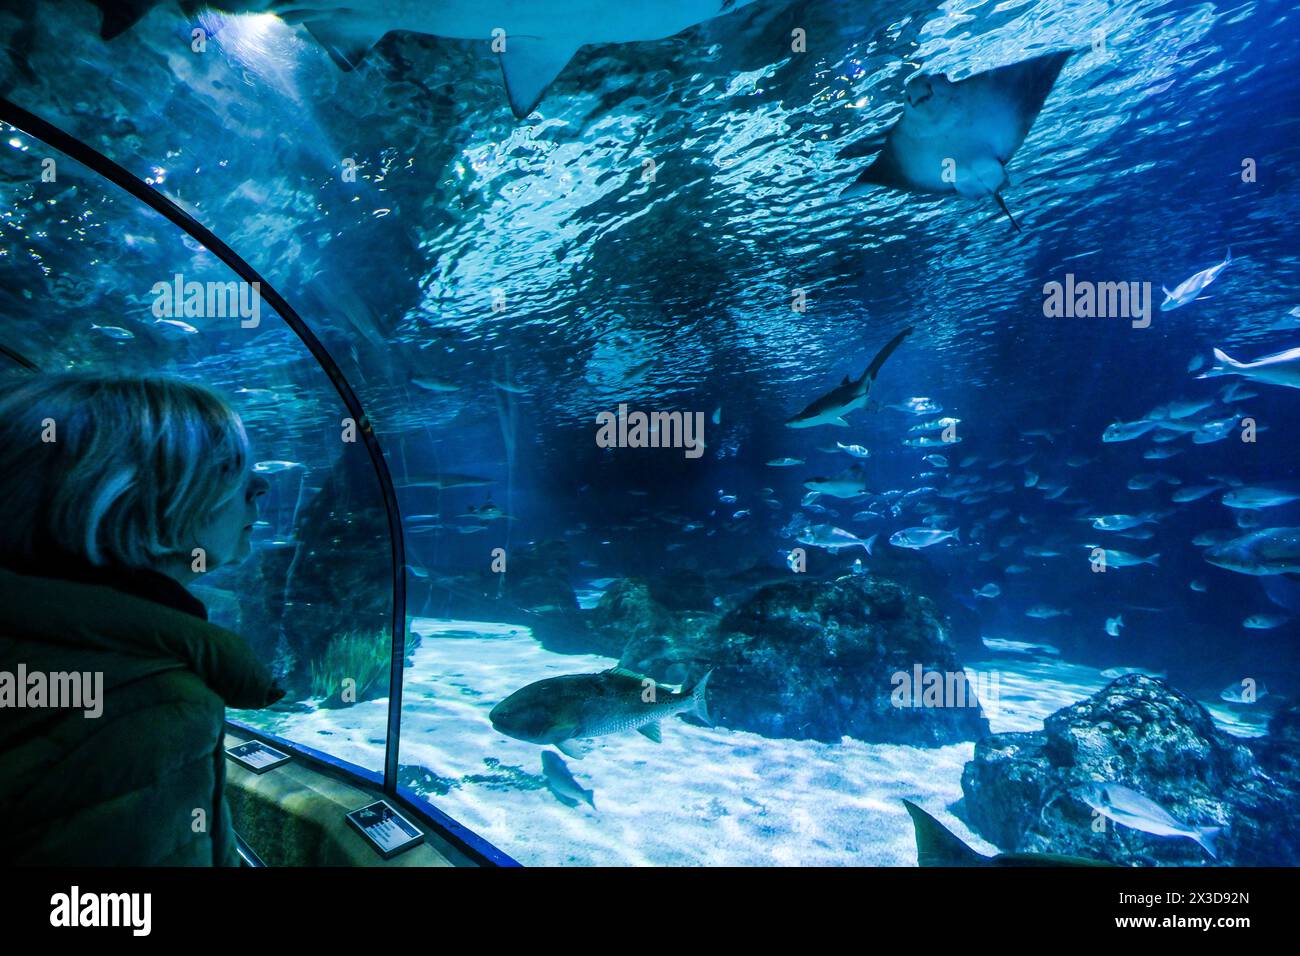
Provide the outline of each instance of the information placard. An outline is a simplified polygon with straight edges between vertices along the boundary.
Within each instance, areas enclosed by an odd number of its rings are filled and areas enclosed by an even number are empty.
[[[372,846],[383,858],[388,859],[405,850],[422,842],[423,832],[399,813],[385,801],[380,800],[348,813],[345,818]]]
[[[259,741],[251,741],[225,750],[227,755],[248,769],[260,774],[275,768],[289,761],[291,756],[275,749]]]

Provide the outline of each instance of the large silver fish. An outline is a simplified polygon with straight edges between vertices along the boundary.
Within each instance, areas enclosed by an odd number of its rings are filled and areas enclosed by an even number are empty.
[[[493,708],[488,717],[497,731],[511,737],[540,745],[553,745],[569,756],[580,760],[591,746],[584,741],[595,737],[635,730],[654,741],[660,741],[659,721],[680,714],[690,714],[711,725],[705,697],[710,671],[689,691],[678,692],[643,675],[618,667],[599,673],[562,676],[540,680],[519,689]]]
[[[1130,788],[1112,783],[1089,784],[1080,790],[1080,799],[1097,812],[1119,824],[1157,836],[1179,836],[1194,840],[1213,857],[1217,858],[1215,841],[1221,831],[1220,827],[1189,825],[1178,820],[1162,807],[1143,794]]]

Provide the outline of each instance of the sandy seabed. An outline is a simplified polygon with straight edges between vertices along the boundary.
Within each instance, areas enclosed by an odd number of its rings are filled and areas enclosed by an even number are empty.
[[[497,734],[488,720],[489,709],[518,688],[545,677],[605,670],[616,662],[601,656],[554,654],[541,647],[523,626],[416,618],[411,629],[424,638],[405,674],[400,763],[427,769],[435,805],[525,865],[838,865],[915,866],[913,830],[900,798],[921,804],[977,850],[991,854],[998,849],[975,835],[948,809],[961,798],[960,774],[975,750],[972,742],[933,748],[865,743],[846,738],[838,743],[773,739],[720,727],[708,728],[673,719],[664,723],[661,745],[635,733],[597,738],[584,760],[565,759],[581,786],[594,790],[596,808],[563,806],[542,783],[540,747]],[[1041,729],[1044,717],[1095,692],[1108,682],[1097,670],[1065,662],[1041,646],[993,639],[987,659],[970,663],[966,669],[981,676],[996,672],[1000,699],[989,716],[993,732]],[[344,709],[321,709],[277,717],[267,730],[364,767],[381,767],[388,701],[382,698]],[[1240,736],[1263,733],[1263,714],[1205,702],[1221,727]]]

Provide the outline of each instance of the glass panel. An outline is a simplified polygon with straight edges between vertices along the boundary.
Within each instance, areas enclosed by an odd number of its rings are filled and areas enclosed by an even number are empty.
[[[211,386],[231,402],[246,424],[258,469],[270,483],[247,562],[210,571],[191,591],[208,605],[210,620],[242,635],[289,691],[284,701],[264,711],[232,712],[240,720],[341,757],[343,744],[334,731],[285,721],[319,709],[362,708],[385,714],[389,680],[392,580],[387,519],[370,459],[329,380],[286,324],[221,262],[151,210],[93,173],[7,125],[0,155],[4,228],[0,236],[0,284],[4,322],[0,338],[49,373],[65,369],[171,375]],[[387,720],[375,720],[346,757],[366,769],[381,770]],[[348,612],[339,614],[340,595],[346,595]]]

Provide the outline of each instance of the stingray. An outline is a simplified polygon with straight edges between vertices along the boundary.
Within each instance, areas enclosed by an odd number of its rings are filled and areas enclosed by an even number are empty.
[[[1005,167],[1028,134],[1071,51],[1048,54],[953,81],[942,75],[920,74],[907,83],[902,115],[887,132],[883,149],[844,194],[855,195],[877,186],[909,191],[945,194],[956,193],[969,198],[992,197],[1019,232],[1020,228],[1000,193],[1008,181]],[[852,155],[853,146],[840,155]]]

